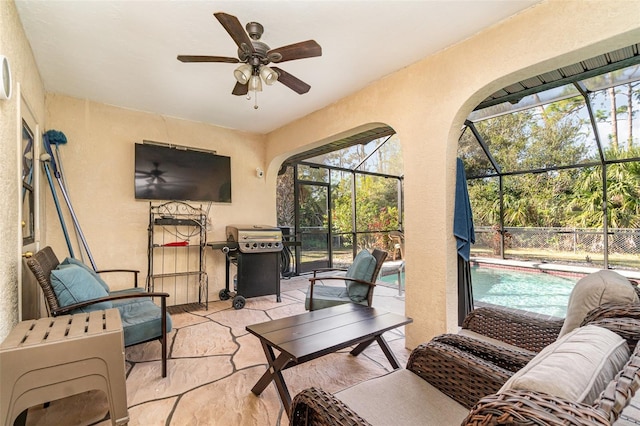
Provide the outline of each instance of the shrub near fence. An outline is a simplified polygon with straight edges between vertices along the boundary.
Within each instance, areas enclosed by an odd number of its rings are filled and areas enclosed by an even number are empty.
[[[604,237],[602,229],[554,228],[530,228],[504,227],[507,237],[505,241],[505,253],[511,256],[550,260],[561,260],[582,263],[596,263],[604,257]],[[608,233],[609,253],[609,262],[618,266],[636,269],[640,268],[640,229],[610,228]],[[499,255],[499,231],[491,227],[476,227],[476,242],[471,251],[478,255],[493,254]]]

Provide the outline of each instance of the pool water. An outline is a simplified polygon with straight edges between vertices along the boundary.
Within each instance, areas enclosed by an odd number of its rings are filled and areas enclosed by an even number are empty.
[[[578,278],[570,277],[565,277],[536,272],[528,272],[472,266],[471,270],[474,301],[479,301],[562,318],[566,317],[566,312],[569,296]]]
[[[471,270],[474,301],[499,305],[562,318],[566,317],[566,312],[569,296],[578,278],[558,276],[539,272],[529,272],[495,268],[472,266]],[[397,273],[380,277],[381,281],[397,285]],[[404,281],[404,272],[400,278]]]

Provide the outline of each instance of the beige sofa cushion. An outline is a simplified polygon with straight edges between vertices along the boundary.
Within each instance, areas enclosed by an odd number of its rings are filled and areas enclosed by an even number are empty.
[[[576,284],[571,294],[569,299],[566,318],[559,335],[560,337],[580,326],[587,314],[592,310],[605,303],[613,302],[626,303],[639,303],[638,297],[630,281],[623,276],[613,271],[607,270],[601,270],[590,274],[580,279]]]
[[[469,410],[444,394],[424,380],[409,370],[400,369],[384,376],[363,382],[335,394],[335,396],[347,405],[359,415],[373,425],[401,425],[405,426],[416,425],[422,426],[431,425],[459,425],[468,414]]]
[[[500,392],[509,389],[537,391],[568,400],[591,405],[629,359],[630,353],[626,341],[615,333],[600,327],[589,325],[575,330],[545,348],[524,367],[515,374],[503,385]]]

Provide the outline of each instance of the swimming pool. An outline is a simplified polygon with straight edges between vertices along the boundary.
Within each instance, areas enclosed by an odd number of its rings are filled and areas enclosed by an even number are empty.
[[[477,301],[519,309],[546,315],[550,315],[565,318],[569,296],[578,279],[577,277],[570,277],[558,276],[545,273],[520,271],[514,270],[471,266],[474,301]]]
[[[562,318],[566,317],[566,310],[570,293],[579,278],[553,275],[547,273],[522,271],[499,268],[472,266],[471,270],[474,301],[499,305],[546,315],[550,315]],[[380,280],[397,286],[397,274],[381,276]],[[404,272],[401,279],[404,280]]]

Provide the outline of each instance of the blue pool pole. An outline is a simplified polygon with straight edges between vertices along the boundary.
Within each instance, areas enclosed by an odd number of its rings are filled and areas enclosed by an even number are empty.
[[[42,154],[40,158],[43,164],[54,202],[61,225],[64,236],[68,247],[69,253],[71,257],[75,257],[72,246],[66,226],[63,215],[52,178],[49,163],[51,160],[50,154]]]
[[[49,157],[49,160],[53,169],[53,173],[59,185],[60,189],[69,211],[77,234],[79,237],[86,252],[92,267],[97,272],[97,268],[91,252],[83,233],[67,192],[66,189],[60,166],[57,162],[59,152],[58,148],[58,144],[63,144],[67,142],[66,136],[61,132],[53,130],[49,130],[43,134],[43,145]],[[52,141],[56,146],[56,156],[54,156],[51,146]]]

